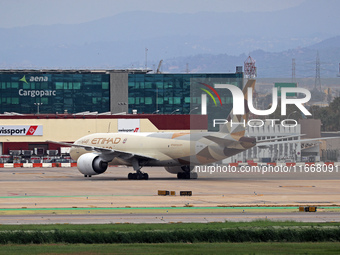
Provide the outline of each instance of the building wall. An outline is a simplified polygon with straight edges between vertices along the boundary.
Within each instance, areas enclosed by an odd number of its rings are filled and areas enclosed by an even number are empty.
[[[243,87],[243,73],[212,73],[208,74],[200,73],[195,74],[129,74],[129,114],[135,109],[140,113],[152,113],[158,110],[160,114],[169,114],[178,109],[177,113],[184,114],[188,114],[193,108],[199,107],[193,114],[199,114],[201,107],[201,96],[202,92],[201,88],[209,89],[201,84],[205,83],[214,88],[214,84],[232,84],[242,89]],[[216,118],[215,113],[224,112],[224,118],[227,117],[232,107],[232,97],[230,92],[226,89],[216,89],[221,99],[222,105],[218,104],[215,106],[213,99],[208,96],[208,105],[214,112],[208,112],[209,117]],[[214,93],[215,100],[219,101]]]
[[[128,85],[128,73],[126,72],[122,72],[120,73],[110,73],[110,111],[113,113],[118,113],[125,112],[127,113],[129,108],[128,101],[128,92],[129,94],[127,83]]]
[[[306,135],[303,137],[305,138],[317,138],[321,137],[321,120],[319,119],[301,119],[300,118],[299,123],[301,126],[301,133]]]
[[[110,97],[109,84],[109,75],[104,72],[98,73],[71,71],[73,72],[62,71],[44,72],[27,70],[27,71],[0,72],[0,113],[9,112],[15,112],[25,114],[37,113],[38,108],[37,103],[40,104],[39,109],[39,113],[62,113],[66,110],[70,113],[88,111],[109,112]]]
[[[101,113],[106,112],[118,113],[123,112],[131,113],[135,109],[140,113],[150,114],[157,111],[162,114],[169,114],[178,108],[177,114],[187,114],[194,108],[200,106],[201,82],[206,83],[213,87],[214,81],[232,84],[242,89],[243,83],[243,73],[193,74],[148,74],[142,71],[130,70],[0,70],[0,114],[6,112],[15,112],[23,114],[33,114],[38,112],[51,114],[56,112],[60,114],[67,110],[68,113],[76,113],[88,111]],[[229,113],[232,100],[231,94],[224,90],[220,93],[224,108],[229,111],[224,115]],[[193,96],[192,87],[197,86],[199,95]],[[212,105],[213,101],[209,99],[207,103]],[[194,113],[199,113],[199,110]]]
[[[196,115],[194,116],[186,115],[123,115],[83,116],[67,114],[55,115],[42,115],[20,116],[0,116],[0,126],[31,126],[35,125],[42,126],[43,130],[42,135],[22,135],[18,136],[3,134],[0,135],[0,144],[3,148],[0,152],[7,154],[9,150],[24,150],[35,144],[46,144],[47,149],[55,149],[55,145],[46,143],[47,140],[56,141],[73,142],[85,135],[96,133],[114,133],[119,132],[118,128],[120,124],[124,124],[124,128],[131,129],[140,132],[181,132],[190,130],[207,131],[207,115]],[[128,124],[131,119],[133,124]]]
[[[18,119],[2,121],[2,125],[43,125],[43,136],[0,136],[0,142],[12,141],[13,142],[43,142],[47,140],[62,141],[74,141],[81,137],[89,134],[96,133],[118,132],[118,119],[64,119],[62,118],[58,119],[35,119],[31,120],[25,119],[26,120]],[[156,132],[159,130],[147,119],[140,119],[140,130],[143,132]]]

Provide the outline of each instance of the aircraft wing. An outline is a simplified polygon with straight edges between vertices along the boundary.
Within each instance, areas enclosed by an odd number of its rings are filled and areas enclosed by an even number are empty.
[[[76,147],[83,148],[88,151],[96,151],[102,154],[103,159],[110,161],[114,159],[116,157],[118,157],[122,159],[127,160],[134,158],[136,158],[146,160],[159,160],[150,156],[137,153],[133,153],[117,150],[93,146],[77,144],[73,144],[61,142],[51,141],[47,140],[46,142],[59,144],[62,145]]]

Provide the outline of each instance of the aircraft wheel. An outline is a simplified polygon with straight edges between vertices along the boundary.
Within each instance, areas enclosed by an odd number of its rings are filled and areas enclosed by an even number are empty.
[[[143,175],[143,179],[146,180],[148,180],[149,177],[147,173],[144,173]]]
[[[129,173],[128,175],[128,179],[131,180],[148,180],[149,178],[148,174],[147,173],[143,173],[139,172],[140,173]]]
[[[177,173],[177,178],[180,179],[190,179],[190,172],[181,172]]]

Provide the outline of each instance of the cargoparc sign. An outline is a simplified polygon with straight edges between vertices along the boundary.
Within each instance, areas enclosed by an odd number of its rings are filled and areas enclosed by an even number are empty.
[[[34,90],[24,89],[19,89],[18,94],[19,92],[19,96],[30,97],[49,97],[56,96],[56,90],[45,90],[47,89],[42,90],[38,90],[32,89]],[[30,76],[28,80],[30,81],[28,82],[48,82],[48,76]],[[27,84],[29,84],[27,81],[25,74],[19,81],[21,81]]]

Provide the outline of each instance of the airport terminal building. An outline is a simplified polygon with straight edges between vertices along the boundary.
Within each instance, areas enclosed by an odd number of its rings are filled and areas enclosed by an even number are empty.
[[[235,73],[175,74],[157,74],[139,70],[0,70],[0,113],[13,112],[24,114],[34,114],[38,112],[44,114],[92,112],[102,113],[109,112],[113,114],[125,112],[130,115],[134,109],[139,113],[152,114],[150,113],[171,114],[174,110],[178,114],[188,114],[192,108],[200,106],[200,96],[190,97],[191,89],[195,84],[204,83],[210,84],[214,80],[220,80],[243,88],[243,72]],[[232,103],[231,94],[221,95],[222,103],[230,108]],[[197,110],[194,114],[198,114]]]
[[[206,85],[212,86],[216,83],[227,83],[243,88],[243,72],[229,73],[170,74],[162,73],[158,74],[140,70],[0,70],[0,155],[31,153],[42,156],[51,151],[57,151],[61,154],[61,147],[44,141],[49,140],[72,142],[83,136],[91,133],[108,132],[160,132],[165,131],[212,130],[212,121],[207,118],[226,118],[232,107],[232,96],[228,90],[217,90],[221,99],[218,105],[209,95],[207,99],[208,109],[211,105],[214,111],[207,115],[201,114],[201,96]],[[7,130],[18,132],[10,135]]]

